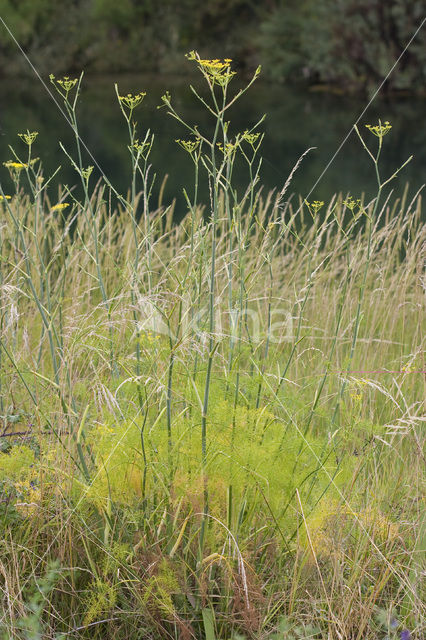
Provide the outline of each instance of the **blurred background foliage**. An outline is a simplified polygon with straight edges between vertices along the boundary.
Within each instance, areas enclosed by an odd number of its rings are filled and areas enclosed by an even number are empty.
[[[75,72],[83,69],[93,73],[128,72],[187,73],[187,67],[182,60],[182,54],[195,48],[205,57],[232,57],[247,74],[262,63],[264,77],[281,82],[292,82],[336,88],[343,91],[360,90],[367,92],[378,85],[397,59],[425,16],[424,0],[296,0],[162,0],[72,0],[62,3],[51,0],[0,0],[0,14],[41,74]],[[389,91],[396,90],[424,92],[426,76],[426,30],[422,28],[385,87]],[[1,75],[29,73],[29,69],[4,26],[0,24],[0,71]]]

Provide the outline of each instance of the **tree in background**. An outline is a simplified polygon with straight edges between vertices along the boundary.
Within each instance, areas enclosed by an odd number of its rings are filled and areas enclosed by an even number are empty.
[[[65,3],[59,3],[52,0],[0,0],[0,14],[25,52],[39,72],[45,75],[50,72],[69,71],[76,68],[82,69],[88,61],[94,36],[94,25],[92,19],[92,0],[71,0]],[[0,24],[0,74],[9,75],[32,73],[4,26]]]
[[[98,47],[104,54],[96,56],[95,66],[103,70],[118,66],[127,70],[170,71],[174,72],[182,66],[182,54],[194,48],[213,57],[219,54],[244,60],[247,55],[247,41],[252,39],[251,32],[254,28],[254,10],[252,4],[246,0],[205,0],[201,3],[197,0],[167,0],[160,2],[153,0],[123,0],[119,3],[114,0],[94,0],[94,11],[99,31]]]
[[[205,0],[202,4],[196,0],[119,0],[75,0],[60,4],[54,0],[0,0],[0,13],[21,46],[41,73],[62,73],[82,70],[101,72],[124,71],[179,71],[182,65],[182,54],[196,47],[202,54],[225,55],[244,61],[253,55],[253,43],[256,27],[256,4],[242,0]],[[0,25],[0,73],[21,74],[29,71],[16,46],[2,25]]]
[[[265,68],[272,79],[283,80],[304,80],[368,90],[376,86],[383,80],[425,16],[424,3],[419,0],[312,0],[283,0],[263,21],[259,38],[259,48]],[[422,29],[419,33],[387,83],[387,89],[415,89],[423,86],[426,78],[426,30]]]
[[[182,54],[195,48],[205,57],[225,56],[235,59],[240,66],[253,70],[261,62],[264,67],[264,76],[276,81],[298,81],[336,85],[344,89],[370,90],[376,87],[386,75],[425,16],[424,0],[287,0],[203,0],[163,0],[71,0],[65,4],[52,0],[0,0],[0,13],[38,70],[43,74],[77,72],[84,68],[88,72],[146,71],[179,73],[182,69]],[[388,82],[387,89],[419,89],[426,84],[426,28],[419,33]],[[4,27],[0,25],[0,72],[13,74],[27,72],[28,68]]]

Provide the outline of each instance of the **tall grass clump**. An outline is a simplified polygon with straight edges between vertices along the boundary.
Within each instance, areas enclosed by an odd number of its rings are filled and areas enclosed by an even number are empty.
[[[262,120],[243,132],[233,132],[227,110],[246,93],[260,69],[244,89],[233,92],[231,60],[203,60],[194,51],[188,56],[202,74],[204,89],[189,87],[211,116],[210,134],[185,121],[167,91],[160,105],[183,126],[178,143],[194,165],[194,188],[183,187],[187,211],[179,224],[173,222],[174,204],[153,203],[154,174],[149,158],[155,137],[135,123],[146,93],[115,94],[128,131],[130,189],[124,198],[105,177],[92,184],[92,166],[84,167],[76,110],[83,79],[51,79],[61,98],[75,135],[75,150],[64,150],[81,181],[81,199],[72,188],[62,187],[54,200],[40,160],[33,155],[37,132],[21,133],[26,156],[11,148],[14,159],[5,162],[12,181],[0,188],[0,386],[2,431],[0,441],[1,610],[0,631],[4,638],[156,638],[257,639],[422,637],[421,553],[425,532],[421,506],[424,375],[422,320],[425,290],[421,254],[425,239],[421,195],[392,199],[389,185],[395,176],[381,176],[380,159],[391,125],[379,123],[356,133],[377,177],[377,195],[372,201],[334,194],[328,204],[288,196],[291,177],[280,191],[264,194],[259,183]],[[246,170],[247,188],[240,192],[233,177],[236,170]],[[207,177],[210,199],[200,201],[200,183]]]

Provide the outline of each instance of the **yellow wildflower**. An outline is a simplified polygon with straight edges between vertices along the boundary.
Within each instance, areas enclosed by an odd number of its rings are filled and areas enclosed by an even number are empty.
[[[11,199],[11,196],[10,195],[6,195],[4,196],[0,195],[0,201],[3,200],[7,200]]]
[[[146,150],[150,150],[150,149],[152,145],[152,140],[150,141],[146,141],[140,142],[139,139],[136,139],[133,144],[133,147],[139,154],[143,155]]]
[[[69,203],[65,203],[65,202],[63,203],[59,203],[51,207],[51,211],[63,210],[64,209],[69,206]]]
[[[217,143],[218,148],[220,149],[225,156],[229,156],[238,148],[239,144],[238,142],[232,143],[233,142],[228,142],[224,145],[221,143]]]
[[[355,209],[361,206],[361,200],[359,199],[355,200],[351,195],[347,195],[349,196],[344,200],[342,204],[346,207],[353,212]]]
[[[369,124],[365,125],[369,130],[371,132],[379,138],[381,139],[382,138],[389,132],[392,127],[392,125],[390,125],[389,121],[385,121],[383,125],[382,124],[380,120],[378,125],[371,125]]]
[[[140,92],[136,94],[129,93],[124,96],[118,96],[120,103],[125,107],[132,111],[141,104],[143,100],[146,95],[146,92]]]
[[[312,216],[316,215],[320,209],[324,206],[324,201],[314,201],[310,203],[305,199],[305,203],[309,209],[311,213]]]
[[[38,135],[38,131],[31,132],[30,133],[28,129],[26,133],[18,133],[18,136],[29,146],[31,146]]]
[[[242,135],[242,139],[246,141],[252,146],[253,146],[258,139],[260,135],[260,133],[249,133],[247,129]]]
[[[81,172],[82,176],[84,179],[84,180],[88,181],[92,172],[94,167],[92,166],[88,166],[87,169],[82,169]]]
[[[3,163],[3,164],[6,168],[19,171],[24,168],[28,168],[28,165],[20,162],[10,161],[8,161]]]
[[[67,97],[69,92],[74,88],[78,81],[78,79],[71,79],[67,76],[65,76],[61,79],[56,80],[56,82],[65,92],[65,97]],[[55,85],[55,76],[51,73],[49,77],[51,83]]]
[[[199,147],[200,143],[200,139],[185,141],[187,140],[176,139],[175,142],[176,142],[186,151],[191,154]]]
[[[222,86],[226,86],[231,79],[235,74],[235,72],[231,71],[230,66],[232,59],[226,58],[222,60],[218,59],[200,59],[197,52],[192,51],[185,56],[190,60],[195,60],[197,63],[199,68],[208,80],[214,84],[216,83]]]

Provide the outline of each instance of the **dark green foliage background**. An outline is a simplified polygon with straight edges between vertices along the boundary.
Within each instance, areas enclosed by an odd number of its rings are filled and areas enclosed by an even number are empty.
[[[188,70],[182,61],[182,54],[195,47],[202,56],[215,57],[229,56],[249,72],[261,63],[264,68],[264,75],[272,80],[327,84],[346,89],[369,90],[380,83],[426,15],[423,0],[292,0],[264,0],[260,2],[240,0],[167,0],[160,2],[153,0],[78,0],[62,3],[51,0],[0,0],[0,14],[41,74],[85,71],[102,73],[118,71],[176,73],[184,73]],[[422,28],[385,87],[390,90],[424,91],[426,76],[426,31]],[[0,24],[0,74],[24,74],[29,70],[4,26]]]

